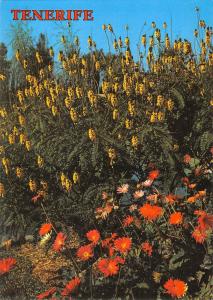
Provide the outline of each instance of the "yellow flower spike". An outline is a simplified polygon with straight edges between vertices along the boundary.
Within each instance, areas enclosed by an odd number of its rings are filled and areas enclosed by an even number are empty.
[[[145,92],[145,85],[142,83],[141,82],[138,86],[138,90],[140,95],[143,95]]]
[[[197,37],[198,37],[198,30],[196,28],[194,31],[194,36]]]
[[[32,146],[30,141],[28,140],[27,141],[26,139],[25,146],[28,152],[29,151],[30,151]]]
[[[37,157],[37,163],[40,169],[41,168],[42,168],[44,164],[44,160],[39,154]]]
[[[18,118],[19,123],[22,127],[23,126],[26,124],[26,121],[23,115],[19,115]]]
[[[137,148],[138,146],[138,141],[139,143],[138,138],[138,137],[134,135],[133,137],[132,135],[131,143],[134,148]]]
[[[61,41],[64,45],[66,43],[66,39],[64,35],[62,35],[61,40]]]
[[[76,36],[74,40],[74,44],[77,46],[79,46],[80,45],[78,36]]]
[[[26,138],[25,134],[21,133],[19,137],[19,140],[20,144],[24,145],[26,140]]]
[[[114,109],[115,106],[116,108],[118,104],[118,100],[116,95],[115,94],[111,94],[110,101],[111,104]]]
[[[23,67],[25,70],[28,66],[28,64],[26,60],[24,60],[23,63]]]
[[[155,34],[156,39],[157,39],[159,42],[161,38],[161,34],[160,29],[156,29],[154,34]]]
[[[18,49],[15,54],[16,60],[19,61],[20,61],[21,55],[20,56],[20,51]]]
[[[58,113],[58,108],[57,107],[53,105],[51,108],[51,109],[53,116],[56,116]]]
[[[50,108],[52,104],[52,102],[50,98],[50,97],[47,96],[46,99],[46,104],[48,108]]]
[[[146,46],[146,34],[144,34],[141,39],[141,42],[144,47]]]
[[[49,50],[49,54],[52,58],[54,56],[54,52],[52,47],[50,47]]]
[[[5,194],[5,189],[3,183],[0,183],[0,197],[3,198],[4,198]]]
[[[118,48],[118,43],[116,39],[114,39],[113,46],[113,47],[116,51]]]
[[[169,111],[172,111],[174,107],[174,104],[173,100],[169,99],[167,102],[167,107]]]
[[[70,113],[71,121],[72,119],[73,123],[77,123],[78,117],[75,109],[73,108],[71,108]]]
[[[104,30],[105,31],[107,27],[104,23],[102,26],[103,31]]]
[[[163,24],[163,28],[166,29],[167,27],[167,23],[165,21]]]
[[[65,184],[66,176],[63,172],[62,172],[60,176],[61,184],[63,185],[64,182]]]
[[[135,103],[132,101],[128,101],[128,111],[131,116],[134,116],[135,112]]]
[[[65,180],[65,189],[69,192],[71,190],[72,186],[72,182],[67,178]]]
[[[121,37],[119,37],[118,41],[118,45],[121,49],[123,47],[123,43]]]
[[[95,141],[96,139],[96,134],[94,130],[95,129],[90,128],[88,131],[88,136],[91,141]]]
[[[125,45],[128,46],[130,45],[130,42],[129,37],[126,37],[124,41]]]
[[[24,173],[23,174],[23,169],[19,167],[17,167],[16,170],[16,175],[18,178],[22,178]]]
[[[64,56],[63,51],[60,51],[58,55],[58,61],[62,62],[64,58]]]
[[[119,116],[119,112],[118,109],[114,109],[113,112],[113,120],[117,120]]]
[[[110,165],[112,166],[114,164],[114,160],[115,160],[117,155],[116,154],[116,150],[113,148],[109,148],[108,151],[108,155],[110,159]]]
[[[80,89],[80,87],[76,87],[76,95],[79,100],[82,96],[83,94],[81,87]]]
[[[158,112],[157,117],[157,118],[160,122],[164,121],[165,117],[165,114],[162,112]]]
[[[35,192],[37,188],[37,186],[35,180],[30,179],[28,184],[29,186],[30,191]]]
[[[88,42],[88,46],[91,47],[92,47],[93,42],[91,37],[89,35],[87,42]]]
[[[76,184],[79,180],[79,174],[76,172],[74,172],[72,177],[73,179],[74,184]]]
[[[150,117],[150,122],[153,123],[157,121],[157,113],[156,112],[152,112],[151,116]]]
[[[164,96],[160,95],[157,96],[157,101],[156,105],[159,107],[161,107],[163,105],[164,101]]]
[[[99,61],[96,61],[95,66],[96,71],[99,71],[101,66]]]
[[[66,97],[64,101],[66,108],[70,109],[73,101],[72,100],[71,98]]]
[[[110,32],[113,32],[113,29],[111,25],[109,23],[107,27]]]
[[[87,114],[87,107],[85,106],[83,106],[82,113],[83,116],[85,117]]]
[[[133,121],[127,118],[125,121],[125,125],[126,129],[131,129],[133,125]]]
[[[170,40],[168,34],[166,34],[165,43],[165,48],[168,50],[170,47]]]
[[[0,74],[0,80],[4,81],[5,79],[6,81],[6,76],[2,74]]]
[[[9,134],[8,137],[8,141],[10,145],[15,143],[15,138],[14,134]]]

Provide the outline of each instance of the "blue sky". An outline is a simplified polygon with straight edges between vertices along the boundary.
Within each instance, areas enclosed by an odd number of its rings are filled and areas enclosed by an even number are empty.
[[[70,1],[64,0],[24,0],[0,0],[0,41],[9,46],[11,37],[11,24],[17,23],[12,18],[11,9],[65,9],[90,9],[94,10],[94,21],[87,22],[79,21],[73,22],[73,32],[80,37],[82,51],[86,51],[87,45],[87,39],[88,35],[92,35],[97,44],[98,48],[107,49],[107,42],[104,33],[101,28],[103,23],[112,25],[117,36],[126,37],[125,25],[128,24],[129,28],[129,32],[133,53],[136,53],[136,43],[138,43],[140,33],[147,32],[149,36],[152,32],[150,25],[153,20],[156,22],[158,28],[162,28],[163,21],[166,21],[168,25],[168,33],[171,29],[170,25],[172,20],[172,27],[173,39],[181,36],[188,39],[192,38],[192,34],[197,22],[195,7],[198,6],[200,10],[201,19],[205,19],[206,23],[212,27],[213,5],[213,0],[121,0],[74,0]],[[67,21],[62,22],[48,21],[28,21],[28,26],[32,29],[32,33],[35,38],[41,32],[45,33],[48,37],[49,45],[56,44],[59,42],[61,34],[58,33],[63,30],[63,26],[67,27]],[[146,21],[147,26],[143,26]]]

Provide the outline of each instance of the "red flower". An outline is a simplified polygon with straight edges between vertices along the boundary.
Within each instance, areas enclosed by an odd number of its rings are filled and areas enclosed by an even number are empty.
[[[166,293],[168,293],[173,298],[178,297],[176,298],[180,298],[184,296],[188,288],[187,284],[183,281],[177,279],[173,280],[174,279],[169,279],[164,285],[165,290],[166,288]]]
[[[126,237],[122,237],[124,238],[119,238],[114,241],[114,243],[115,249],[121,253],[125,253],[131,249],[132,242],[130,238]]]
[[[48,233],[49,233],[52,228],[52,224],[48,223],[43,224],[40,228],[39,232],[40,236],[42,236]]]
[[[54,287],[52,288],[51,288],[48,290],[36,296],[37,299],[44,299],[52,295],[56,292],[56,288]]]
[[[93,250],[91,245],[89,243],[88,245],[82,246],[77,250],[77,256],[80,260],[85,261],[91,258],[92,256],[93,258]]]
[[[57,235],[53,245],[53,249],[56,251],[60,251],[61,249],[65,244],[66,236],[61,232],[60,231]]]
[[[159,177],[160,172],[158,171],[160,170],[153,170],[149,172],[148,177],[150,180],[154,180]]]
[[[183,177],[181,180],[184,185],[186,185],[190,184],[190,182],[188,178],[189,177]]]
[[[118,273],[119,269],[118,263],[116,259],[102,258],[104,259],[99,260],[97,266],[100,272],[104,274],[105,277],[116,275]]]
[[[78,287],[81,282],[80,278],[76,277],[74,278],[70,281],[67,283],[65,287],[61,293],[62,296],[68,296],[72,291],[76,289],[76,287]]]
[[[207,236],[205,230],[202,230],[198,225],[193,232],[192,235],[192,236],[195,240],[196,242],[201,244],[204,243],[205,240]]]
[[[97,244],[97,242],[98,242],[100,238],[100,234],[98,230],[92,230],[88,232],[87,231],[86,237],[87,235],[88,240],[95,244]]]
[[[123,219],[123,226],[126,227],[127,227],[133,223],[134,219],[132,216],[129,215],[127,216]]]
[[[183,158],[184,163],[188,164],[190,162],[191,158],[192,157],[188,154],[184,155],[184,160]]]
[[[148,242],[143,242],[141,246],[143,251],[149,255],[147,256],[151,256],[152,254],[153,248],[152,250],[152,245]]]
[[[161,216],[163,212],[163,209],[160,207],[155,205],[153,206],[149,204],[144,204],[143,206],[139,208],[139,211],[142,216],[150,221],[154,220]]]
[[[172,225],[178,225],[182,223],[183,221],[183,214],[180,212],[175,212],[171,214],[169,219],[169,223]]]
[[[2,275],[8,272],[13,268],[16,263],[16,259],[9,257],[10,258],[5,258],[0,260],[0,275]]]

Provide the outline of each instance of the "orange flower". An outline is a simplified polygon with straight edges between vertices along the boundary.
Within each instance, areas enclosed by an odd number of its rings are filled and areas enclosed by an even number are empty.
[[[139,211],[142,216],[150,221],[154,220],[161,216],[163,212],[163,209],[161,207],[157,206],[156,205],[152,206],[149,204],[144,204],[143,206],[139,208]]]
[[[190,162],[191,158],[192,157],[188,154],[184,155],[184,160],[183,158],[184,163],[188,164]]]
[[[62,296],[68,296],[72,291],[76,289],[76,287],[78,287],[81,282],[80,278],[76,277],[75,276],[72,280],[67,283],[65,287],[61,293]]]
[[[198,243],[203,244],[207,236],[205,230],[202,230],[198,225],[193,232],[192,235],[192,236],[195,240]]]
[[[123,221],[123,226],[126,227],[127,227],[133,223],[134,219],[132,216],[129,215],[125,217]]]
[[[128,191],[129,185],[128,184],[125,184],[121,185],[121,186],[117,188],[117,193],[120,194],[127,193]]]
[[[143,182],[142,183],[143,186],[146,187],[150,187],[152,185],[153,181],[152,179],[148,179]]]
[[[201,190],[203,191],[198,191],[198,195],[201,197],[205,197],[206,195],[206,190]]]
[[[152,254],[153,248],[152,250],[152,246],[149,242],[146,242],[142,243],[141,247],[144,252],[148,254],[148,256],[151,256]]]
[[[118,273],[119,269],[118,263],[116,259],[112,259],[104,258],[98,262],[97,266],[100,272],[104,274],[105,277],[107,277],[115,275]]]
[[[94,229],[95,230],[92,230],[88,232],[87,233],[86,235],[88,240],[95,244],[97,244],[100,238],[100,234],[99,231]]]
[[[131,249],[132,242],[130,238],[126,237],[121,237],[123,238],[119,238],[114,241],[114,243],[115,249],[121,253],[125,253]]]
[[[81,246],[77,251],[77,256],[80,260],[85,261],[91,258],[92,256],[93,258],[93,250],[91,244],[87,244],[89,245]]]
[[[159,195],[160,194],[151,194],[149,195],[145,198],[149,201],[153,201],[154,203],[158,203],[157,202]]]
[[[207,230],[211,228],[212,230],[213,226],[213,215],[207,214],[205,211],[201,210],[198,210],[194,211],[194,214],[199,216],[198,221],[199,226],[201,229],[202,230]]]
[[[154,170],[150,171],[148,175],[148,179],[153,180],[154,180],[159,177],[160,172],[158,171],[160,170],[155,169],[157,170]]]
[[[176,201],[174,200],[177,200],[177,196],[173,194],[168,194],[170,195],[165,196],[166,203],[167,202],[171,204],[172,204]]]
[[[48,298],[48,297],[52,295],[56,292],[56,288],[54,287],[52,288],[51,288],[48,290],[36,296],[36,298],[41,300],[42,299]]]
[[[65,244],[66,236],[61,232],[60,231],[57,235],[53,245],[53,249],[56,251],[60,251],[61,249]]]
[[[171,214],[169,219],[169,223],[172,225],[178,225],[182,223],[183,221],[183,214],[180,212],[175,212]]]
[[[173,279],[170,278],[164,285],[164,287],[167,291],[165,292],[168,293],[173,298],[178,297],[176,298],[180,298],[184,296],[188,288],[187,284],[185,282],[178,279],[173,280]]]
[[[52,224],[48,223],[43,224],[40,228],[39,232],[40,236],[42,236],[50,232],[51,228],[52,228]]]
[[[197,197],[196,196],[192,196],[188,198],[187,201],[189,203],[194,203],[196,201]]]
[[[193,189],[198,185],[194,183],[190,184],[187,186],[191,189]]]
[[[0,260],[0,275],[2,275],[8,272],[13,268],[16,263],[16,259],[9,257],[10,258],[5,258]]]

